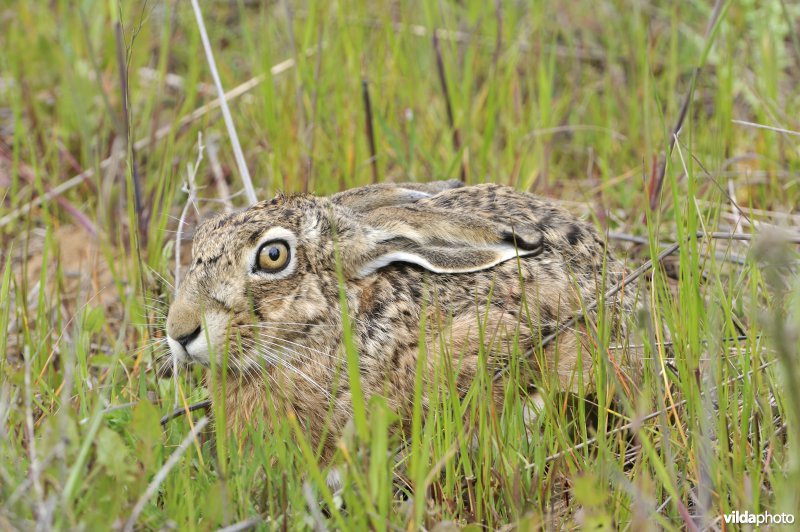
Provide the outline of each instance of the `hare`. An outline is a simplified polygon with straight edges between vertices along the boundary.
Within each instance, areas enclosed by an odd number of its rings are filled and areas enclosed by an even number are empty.
[[[229,375],[225,403],[227,429],[242,432],[253,419],[267,419],[269,408],[279,416],[293,412],[314,444],[326,433],[323,449],[326,458],[352,415],[351,391],[346,369],[340,285],[343,289],[365,397],[380,393],[401,419],[410,421],[419,354],[423,349],[428,375],[444,357],[451,357],[458,390],[468,389],[483,359],[495,371],[502,371],[515,344],[522,352],[535,353],[537,343],[583,309],[589,309],[584,319],[529,359],[534,372],[553,376],[564,391],[574,390],[579,380],[586,386],[591,381],[590,326],[596,315],[593,305],[605,287],[624,283],[625,266],[613,257],[594,228],[546,200],[499,185],[465,186],[458,180],[420,184],[389,184],[366,186],[326,197],[281,195],[237,213],[219,216],[200,225],[193,240],[192,262],[168,312],[167,327],[169,350],[176,363],[219,366],[224,359]],[[624,290],[606,306],[612,325],[612,342],[625,338],[624,315],[633,309],[633,290]],[[620,361],[616,366],[635,375],[636,361]]]

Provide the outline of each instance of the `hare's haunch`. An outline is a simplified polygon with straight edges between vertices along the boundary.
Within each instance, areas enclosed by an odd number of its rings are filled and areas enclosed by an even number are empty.
[[[230,373],[226,402],[226,416],[231,430],[241,430],[252,420],[293,412],[302,421],[311,439],[329,433],[328,450],[353,413],[346,368],[339,280],[342,275],[364,395],[382,394],[401,419],[410,419],[418,355],[423,347],[430,376],[446,357],[454,371],[458,390],[467,390],[477,372],[482,348],[492,369],[502,369],[513,349],[535,354],[537,342],[583,309],[591,309],[604,288],[621,283],[627,270],[612,256],[594,228],[544,199],[497,185],[464,186],[455,180],[422,184],[375,185],[347,191],[330,197],[280,196],[237,213],[217,217],[201,225],[194,238],[192,261],[168,314],[167,329],[171,355],[178,364],[225,365]],[[584,321],[565,332],[529,362],[542,376],[554,376],[566,391],[591,380],[590,336],[585,333],[597,316],[592,309]],[[614,343],[625,336],[625,320],[620,317],[633,309],[633,290],[627,290],[605,306]]]

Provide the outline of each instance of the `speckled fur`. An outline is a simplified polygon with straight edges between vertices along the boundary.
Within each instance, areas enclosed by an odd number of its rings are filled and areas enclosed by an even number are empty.
[[[223,336],[231,342],[226,412],[229,430],[242,431],[250,421],[294,412],[315,444],[327,423],[326,457],[350,418],[352,410],[344,357],[334,241],[338,242],[355,344],[359,354],[362,385],[367,396],[380,393],[403,419],[410,419],[417,360],[420,324],[425,312],[428,373],[447,356],[458,369],[457,388],[466,391],[479,366],[479,319],[484,322],[490,367],[502,369],[517,330],[521,348],[534,351],[537,342],[583,307],[591,305],[602,291],[601,278],[605,268],[607,288],[621,282],[627,271],[609,252],[596,230],[547,200],[498,185],[463,186],[455,182],[364,187],[326,198],[305,195],[277,197],[235,214],[217,217],[201,225],[194,239],[192,262],[169,313],[167,330],[173,338],[188,333],[202,321],[216,326],[214,348],[221,350]],[[410,241],[451,248],[492,245],[495,240],[516,238],[537,252],[469,273],[434,273],[414,264],[393,262],[363,277],[358,273],[363,264],[385,250],[387,235],[395,235],[389,242],[402,247]],[[556,376],[564,390],[574,390],[577,382],[576,367],[581,356],[585,383],[590,380],[591,359],[583,323],[578,324],[545,349],[543,357],[532,356],[532,366],[539,372]],[[244,263],[264,232],[275,226],[287,228],[297,236],[295,273],[283,280],[267,281],[254,277]],[[607,305],[613,324],[613,341],[624,338],[625,322],[619,314],[633,310],[632,289]],[[252,343],[266,344],[281,361],[264,365]],[[620,368],[635,375],[635,361],[621,361]]]

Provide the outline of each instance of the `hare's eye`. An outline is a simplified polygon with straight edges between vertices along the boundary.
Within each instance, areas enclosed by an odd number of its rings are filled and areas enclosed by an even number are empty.
[[[263,244],[259,250],[257,257],[257,267],[262,271],[272,273],[277,272],[286,267],[289,262],[290,255],[289,246],[285,241],[279,240],[275,240]]]

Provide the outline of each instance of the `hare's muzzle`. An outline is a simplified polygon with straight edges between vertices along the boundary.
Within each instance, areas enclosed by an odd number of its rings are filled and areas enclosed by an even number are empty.
[[[182,363],[183,361],[204,363],[202,353],[207,350],[202,344],[206,343],[202,328],[200,317],[189,305],[179,299],[171,305],[167,320],[167,340],[173,357]]]

